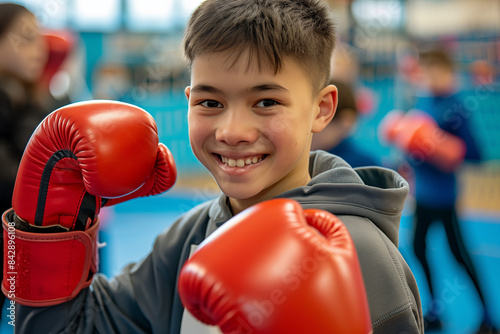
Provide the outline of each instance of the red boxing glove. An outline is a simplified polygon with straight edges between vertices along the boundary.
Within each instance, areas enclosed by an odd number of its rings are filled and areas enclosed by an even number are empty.
[[[407,113],[397,110],[390,111],[381,122],[379,126],[379,136],[384,141],[391,144],[395,144],[398,148],[410,155],[410,158],[416,161],[425,161],[430,163],[442,170],[448,172],[452,171],[462,163],[465,157],[466,149],[465,142],[460,138],[439,128],[435,120],[425,113],[415,109]]]
[[[13,197],[13,210],[3,215],[4,239],[4,275],[2,289],[6,295],[15,290],[10,298],[29,306],[52,305],[74,297],[82,288],[89,285],[93,274],[97,269],[97,215],[104,204],[113,204],[137,197],[159,194],[172,187],[176,178],[176,168],[170,152],[163,144],[159,144],[156,125],[153,118],[144,110],[129,104],[111,101],[89,101],[69,105],[52,112],[36,129],[27,145],[19,167]],[[9,273],[15,273],[18,277],[9,281]]]
[[[179,293],[184,306],[198,319],[210,325],[217,325],[226,334],[246,333],[263,334],[279,333],[356,334],[366,334],[372,331],[367,298],[355,247],[346,228],[338,218],[325,211],[312,209],[304,211],[296,201],[285,199],[275,199],[255,205],[231,219],[204,241],[182,268],[179,279]]]
[[[146,111],[130,104],[108,101],[90,101],[68,105],[55,111],[43,120],[32,136],[26,148],[19,168],[13,195],[13,208],[19,219],[36,226],[46,226],[57,225],[70,230],[84,230],[99,212],[100,208],[110,198],[117,198],[131,194],[127,199],[140,196],[158,194],[167,190],[174,184],[176,176],[175,164],[169,150],[163,145],[158,143],[158,136],[155,121]]]

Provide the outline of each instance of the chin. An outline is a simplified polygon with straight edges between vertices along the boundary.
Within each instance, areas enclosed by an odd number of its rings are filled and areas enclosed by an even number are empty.
[[[255,196],[257,194],[251,193],[250,193],[247,191],[240,191],[233,189],[228,190],[222,189],[222,192],[228,196],[228,197],[239,200],[245,200]]]
[[[260,193],[257,191],[253,191],[246,186],[244,185],[233,185],[224,187],[219,185],[219,187],[224,194],[231,198],[239,200],[244,200],[252,198],[258,195]]]

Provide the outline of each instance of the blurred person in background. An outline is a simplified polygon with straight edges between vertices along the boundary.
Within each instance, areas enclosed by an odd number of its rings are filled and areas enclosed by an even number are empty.
[[[25,147],[31,135],[36,127],[47,114],[37,94],[37,84],[43,72],[47,59],[47,49],[40,32],[36,16],[23,6],[10,3],[0,3],[0,158],[2,169],[0,176],[0,209],[2,213],[12,206],[11,199],[18,166]],[[4,296],[0,293],[0,306],[4,303]],[[3,254],[3,246],[0,250]]]
[[[432,281],[432,275],[426,255],[426,238],[429,227],[435,220],[443,223],[451,251],[457,262],[461,264],[471,279],[477,291],[482,304],[484,315],[480,327],[476,333],[499,333],[494,326],[486,305],[485,292],[482,288],[472,260],[464,240],[456,209],[458,188],[456,172],[461,163],[450,170],[444,170],[433,162],[417,159],[410,159],[414,177],[416,206],[414,219],[415,223],[413,242],[414,252],[424,271],[431,296],[431,301],[425,319],[426,329],[431,330],[441,329],[442,325],[436,291]],[[429,48],[419,52],[419,66],[423,87],[428,91],[428,96],[418,101],[416,105],[417,110],[422,111],[433,118],[440,129],[459,138],[465,147],[465,160],[479,162],[481,157],[468,123],[468,119],[464,104],[459,95],[455,70],[455,64],[446,50],[439,48]]]
[[[343,159],[354,168],[364,166],[374,166],[378,165],[375,159],[369,153],[362,150],[353,140],[352,135],[355,130],[359,114],[353,89],[349,83],[331,79],[330,84],[336,85],[338,92],[338,103],[335,115],[332,120],[323,131],[314,134],[311,148],[314,150],[320,149],[336,155]]]

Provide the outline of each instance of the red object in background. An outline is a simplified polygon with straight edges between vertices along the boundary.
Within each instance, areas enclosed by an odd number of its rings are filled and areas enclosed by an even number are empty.
[[[46,87],[48,87],[52,78],[60,69],[67,57],[73,49],[75,44],[75,37],[71,32],[63,30],[47,30],[42,33],[43,38],[45,39],[48,51],[48,58],[42,75],[40,80],[40,84]]]

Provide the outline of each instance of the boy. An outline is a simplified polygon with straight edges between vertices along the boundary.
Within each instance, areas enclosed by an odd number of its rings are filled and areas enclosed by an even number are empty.
[[[397,249],[399,220],[408,190],[407,183],[396,173],[383,169],[362,169],[354,171],[341,159],[323,152],[309,153],[313,133],[321,131],[334,115],[336,103],[336,87],[328,85],[330,56],[335,42],[334,28],[325,6],[314,0],[207,0],[193,13],[185,35],[185,51],[191,67],[191,86],[185,90],[189,102],[189,134],[193,152],[212,174],[222,191],[220,196],[189,211],[158,237],[151,253],[142,262],[125,267],[120,275],[109,281],[99,275],[93,278],[91,288],[84,288],[76,297],[62,304],[44,308],[18,307],[16,315],[21,321],[18,328],[22,332],[36,332],[50,325],[51,331],[122,333],[181,333],[184,310],[176,290],[179,271],[190,254],[191,246],[197,245],[234,215],[255,204],[276,197],[294,198],[305,208],[325,209],[338,215],[347,227],[355,243],[367,292],[374,333],[422,333],[422,320],[419,296],[415,280]],[[232,250],[244,253],[248,250]]]

